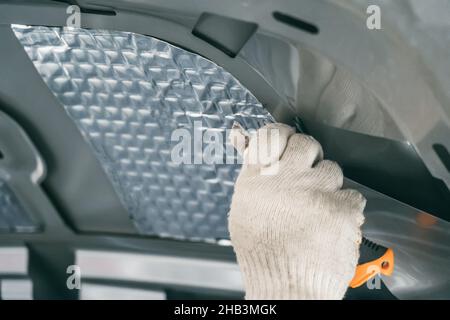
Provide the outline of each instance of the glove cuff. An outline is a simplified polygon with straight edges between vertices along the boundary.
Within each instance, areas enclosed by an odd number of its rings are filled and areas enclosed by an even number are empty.
[[[301,261],[292,261],[292,259],[285,259],[282,254],[278,255],[264,253],[259,250],[255,250],[244,255],[238,255],[238,262],[242,271],[243,275],[246,294],[245,299],[250,300],[320,300],[341,300],[344,296],[347,290],[350,280],[344,279],[340,275],[333,273],[333,266],[328,270],[319,270],[313,261],[309,261],[307,258]]]

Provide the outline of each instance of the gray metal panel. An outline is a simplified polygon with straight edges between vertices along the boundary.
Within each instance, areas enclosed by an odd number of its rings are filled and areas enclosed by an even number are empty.
[[[230,128],[236,119],[248,129],[257,128],[273,119],[252,94],[239,83],[232,75],[205,58],[151,37],[123,32],[37,27],[13,26],[13,30],[46,83],[64,107],[96,154],[122,202],[132,217],[139,230],[144,234],[193,239],[215,239],[228,237],[226,217],[239,168],[238,164],[189,164],[177,165],[170,160],[171,150],[178,141],[171,141],[172,131],[182,128],[189,130],[192,138],[212,127],[225,138],[225,129]],[[194,129],[195,120],[201,124],[200,129]],[[193,153],[202,154],[203,150],[194,148]]]
[[[28,251],[26,247],[13,245],[9,246],[3,246],[3,243],[0,249],[0,275],[11,274],[18,276],[19,275],[26,275],[28,272]]]
[[[33,282],[29,279],[0,279],[0,284],[1,300],[33,300]]]
[[[365,222],[362,228],[364,236],[386,247],[392,248],[395,254],[395,263],[394,274],[390,277],[382,276],[384,282],[390,291],[397,297],[401,299],[450,299],[450,223],[435,217],[415,208],[411,207],[348,179],[344,183],[344,188],[351,188],[359,191],[367,198],[367,205],[364,211]]]
[[[450,192],[443,182],[433,177],[429,172],[414,148],[411,144],[349,131],[324,125],[316,122],[297,118],[296,125],[298,130],[311,135],[321,143],[325,157],[338,163],[342,168],[346,177],[395,199],[432,214],[446,221],[450,221],[450,211],[448,210],[450,201]]]
[[[53,232],[66,231],[60,228],[66,223],[75,230],[85,232],[99,232],[135,234],[137,232],[130,220],[97,160],[77,129],[52,93],[48,89],[11,29],[10,25],[6,26],[1,25],[0,30],[0,68],[5,76],[0,78],[0,108],[14,118],[27,133],[41,154],[47,167],[47,174],[42,183],[44,193],[40,191],[40,198],[48,196],[60,213],[55,215],[54,209],[48,207],[50,203],[43,205],[42,211],[38,209],[42,204],[42,200],[36,200],[30,207],[46,216],[45,227],[46,231],[52,228]],[[21,186],[18,190],[28,196],[33,193],[26,190]],[[13,153],[18,151],[17,147],[11,146]],[[8,138],[9,145],[14,140]],[[61,221],[59,214],[63,217],[65,221]],[[26,156],[17,159],[28,159]]]
[[[219,49],[231,57],[235,57],[250,37],[253,35],[257,28],[257,24],[208,13],[203,13],[199,18],[192,32],[196,36],[206,41]]]
[[[27,135],[17,123],[6,114],[0,111],[0,223],[0,233],[21,232],[19,233],[41,231],[42,227],[41,222],[42,215],[41,204],[36,206],[36,202],[40,202],[38,194],[39,192],[39,183],[44,179],[46,170],[45,164]]]
[[[243,291],[243,284],[241,274],[237,263],[217,261],[205,259],[172,257],[163,255],[150,255],[116,251],[110,251],[76,250],[76,263],[82,270],[83,281],[88,281],[91,279],[111,279],[123,281],[128,281],[136,283],[149,283],[172,284],[188,287],[195,287],[236,291],[238,292]]]

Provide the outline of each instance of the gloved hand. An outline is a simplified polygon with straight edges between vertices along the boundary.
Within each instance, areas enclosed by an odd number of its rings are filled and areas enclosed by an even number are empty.
[[[342,299],[354,274],[359,256],[359,246],[362,237],[360,227],[364,220],[363,211],[366,201],[360,193],[354,190],[341,190],[343,182],[343,175],[339,166],[332,161],[322,160],[323,154],[320,144],[310,136],[295,133],[294,128],[281,124],[271,124],[260,129],[250,138],[248,146],[244,152],[244,164],[236,182],[229,215],[229,229],[231,239],[243,277],[247,299]],[[270,156],[264,161],[250,162],[252,151],[265,147],[262,143],[270,144]],[[235,142],[241,131],[235,131],[230,136],[232,144],[242,151],[243,145]],[[278,130],[278,136],[265,142],[263,138],[266,131]],[[278,169],[271,174],[261,174],[261,172],[278,164]]]

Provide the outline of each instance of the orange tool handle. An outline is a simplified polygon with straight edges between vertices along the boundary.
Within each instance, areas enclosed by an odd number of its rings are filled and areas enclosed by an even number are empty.
[[[362,285],[372,278],[379,274],[389,276],[393,273],[394,267],[394,252],[391,248],[387,248],[380,245],[376,244],[365,238],[363,238],[360,248],[360,259],[353,278],[350,284],[351,289]]]

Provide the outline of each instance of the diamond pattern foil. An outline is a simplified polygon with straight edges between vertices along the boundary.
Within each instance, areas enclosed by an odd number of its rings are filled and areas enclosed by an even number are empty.
[[[195,120],[201,123],[200,131],[213,129],[222,134],[236,120],[248,129],[254,129],[274,120],[253,95],[229,73],[219,66],[200,56],[154,38],[133,33],[86,29],[14,26],[13,30],[40,74],[92,148],[139,231],[143,234],[194,240],[207,240],[228,238],[227,218],[234,182],[241,166],[235,164],[194,164],[174,165],[170,156],[175,142],[171,142],[171,133],[178,128],[186,128],[193,134]]]
[[[0,233],[19,232],[31,232],[36,231],[37,227],[36,225],[27,214],[21,205],[17,198],[13,192],[4,181],[0,180]]]

